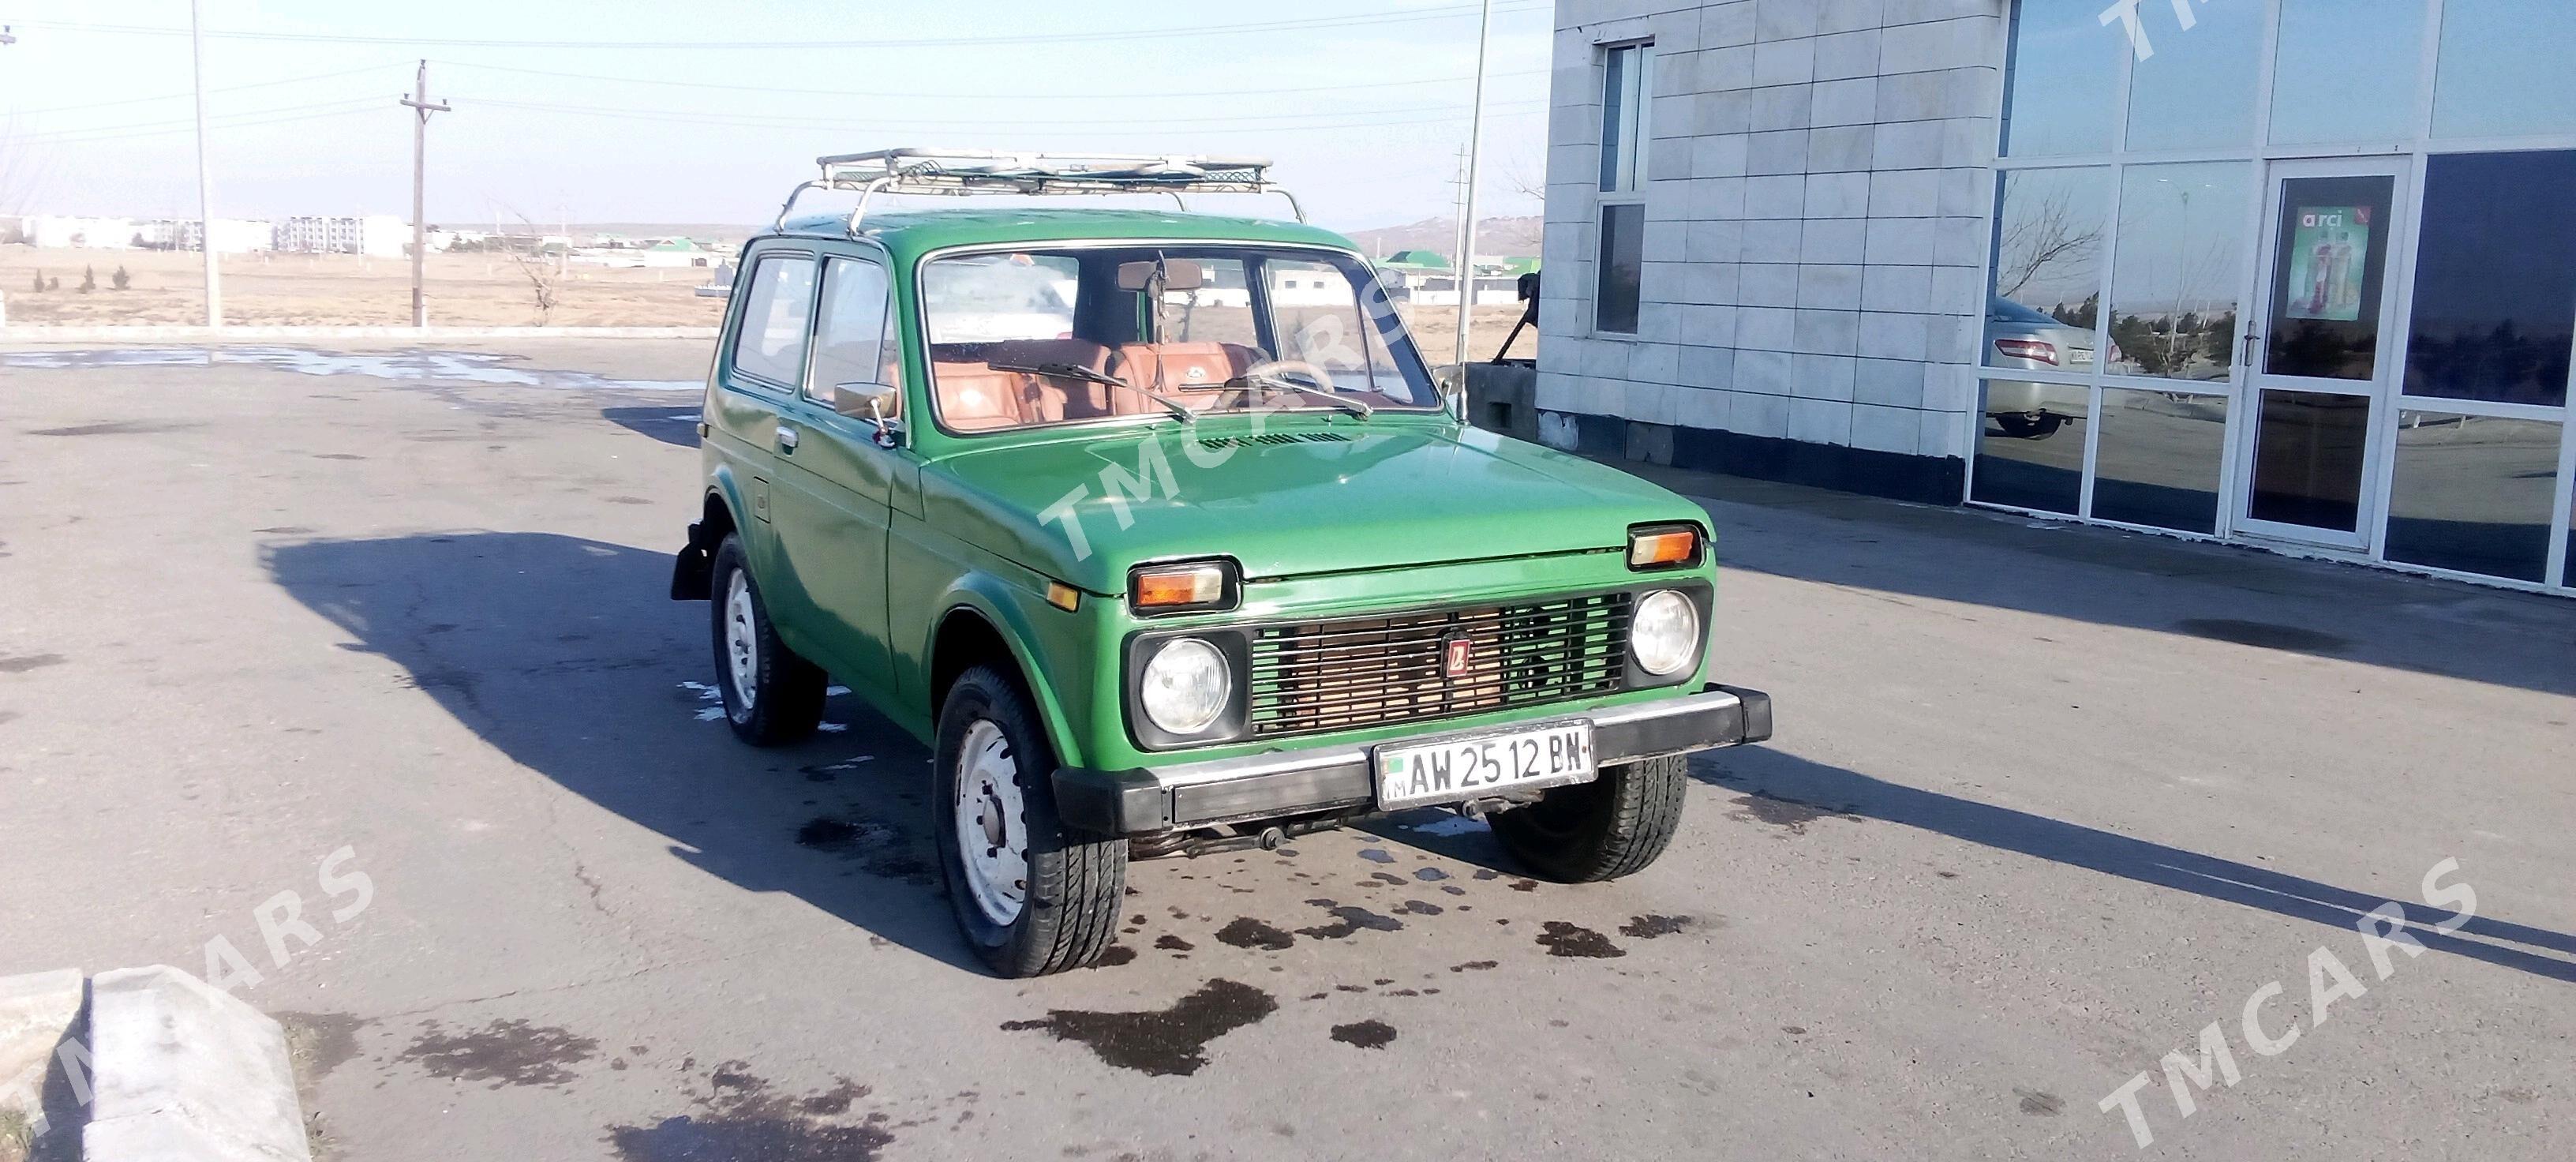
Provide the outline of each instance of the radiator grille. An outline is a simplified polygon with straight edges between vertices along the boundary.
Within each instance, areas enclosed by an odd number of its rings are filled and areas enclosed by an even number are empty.
[[[1622,592],[1517,604],[1267,626],[1257,629],[1251,645],[1249,723],[1252,737],[1286,737],[1406,721],[1424,721],[1558,702],[1618,691],[1623,679],[1633,595]],[[1444,642],[1461,634],[1474,644],[1469,671],[1454,678],[1444,675]]]

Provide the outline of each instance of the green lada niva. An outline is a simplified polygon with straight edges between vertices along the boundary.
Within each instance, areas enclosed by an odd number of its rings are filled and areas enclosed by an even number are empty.
[[[876,194],[1274,192],[1261,162],[1234,159],[1038,158],[893,152],[826,158],[814,187],[860,191],[855,213],[781,219],[744,249],[704,402],[704,509],[675,565],[674,598],[711,601],[714,663],[732,731],[756,747],[793,743],[817,729],[829,680],[843,684],[934,753],[933,832],[957,921],[982,958],[1003,975],[1038,975],[1088,964],[1115,938],[1129,858],[1261,846],[1377,813],[1435,806],[1487,821],[1504,848],[1538,875],[1568,883],[1617,879],[1655,861],[1678,825],[1687,753],[1768,738],[1770,698],[1716,683],[1708,646],[1715,576],[1703,510],[1618,470],[1467,426],[1418,353],[1368,261],[1344,238],[1300,224],[1158,211],[1037,209],[1024,199],[948,211],[867,215]]]

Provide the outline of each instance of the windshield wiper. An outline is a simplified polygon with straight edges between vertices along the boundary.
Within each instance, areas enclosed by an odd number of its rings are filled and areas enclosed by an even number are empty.
[[[1185,405],[1153,391],[1137,387],[1118,377],[1070,363],[1049,363],[1026,365],[989,362],[985,365],[991,370],[1065,378],[1102,385],[1135,393],[1153,401],[1166,409],[1185,424],[1194,424],[1198,414]]]
[[[1248,383],[1257,383],[1322,400],[1331,406],[1366,420],[1373,416],[1375,407],[1362,401],[1301,384],[1274,373],[1250,370],[1242,378]]]

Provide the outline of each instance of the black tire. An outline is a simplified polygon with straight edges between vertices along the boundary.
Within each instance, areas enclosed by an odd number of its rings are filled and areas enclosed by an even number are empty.
[[[1541,877],[1561,883],[1586,883],[1612,880],[1639,873],[1663,854],[1678,828],[1687,778],[1685,756],[1676,755],[1604,767],[1595,782],[1549,790],[1538,803],[1494,815],[1492,830],[1507,850]]]
[[[828,681],[826,673],[788,648],[778,637],[737,535],[728,534],[715,554],[711,575],[711,629],[716,673],[729,726],[740,740],[758,748],[794,744],[813,735],[822,719]],[[746,587],[749,609],[749,635],[754,657],[749,691],[741,689],[731,657],[732,584],[738,574]]]
[[[2043,439],[2052,436],[2061,429],[2065,418],[2050,414],[2042,414],[2037,416],[2003,415],[1994,417],[2003,432],[2012,438]]]
[[[992,970],[1005,977],[1035,977],[1088,965],[1113,943],[1124,894],[1128,847],[1124,839],[1079,831],[1062,823],[1053,800],[1052,777],[1058,762],[1038,717],[1017,681],[990,667],[973,667],[955,681],[943,705],[934,755],[935,783],[931,821],[950,905],[968,942]],[[968,879],[958,819],[958,786],[967,738],[980,721],[998,728],[1014,768],[1026,837],[1026,879],[1018,912],[1009,923],[999,923],[985,911]]]

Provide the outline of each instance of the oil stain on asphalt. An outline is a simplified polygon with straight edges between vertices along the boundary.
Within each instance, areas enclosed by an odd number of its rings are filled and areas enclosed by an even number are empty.
[[[424,1023],[423,1032],[398,1059],[419,1064],[434,1076],[460,1081],[490,1081],[494,1090],[506,1086],[562,1086],[574,1080],[570,1067],[593,1058],[599,1049],[596,1039],[580,1036],[560,1027],[535,1026],[522,1019],[497,1020],[479,1031],[444,1031],[434,1022]]]
[[[820,815],[801,826],[795,839],[799,845],[852,858],[869,874],[918,886],[929,886],[937,880],[937,867],[916,852],[906,836],[891,826],[870,820],[849,820]]]
[[[36,669],[63,664],[65,660],[60,654],[44,654],[0,657],[0,673],[25,673]]]
[[[1840,818],[1857,822],[1859,818],[1851,808],[1832,809],[1778,797],[1762,792],[1755,792],[1732,800],[1737,810],[1729,812],[1730,818],[1767,824],[1784,828],[1791,834],[1804,835],[1808,824],[1827,818]]]
[[[1278,1003],[1267,991],[1218,977],[1166,1009],[1136,1012],[1100,1012],[1052,1009],[1044,1019],[1006,1022],[1000,1027],[1007,1031],[1044,1030],[1059,1040],[1085,1044],[1106,1064],[1158,1076],[1191,1075],[1206,1064],[1205,1046],[1219,1036],[1262,1020],[1277,1010]]]
[[[1650,939],[1682,932],[1696,925],[1698,921],[1693,917],[1650,914],[1634,917],[1619,929],[1622,935],[1639,939]]]
[[[1372,1019],[1349,1024],[1336,1025],[1331,1028],[1331,1037],[1334,1041],[1365,1049],[1381,1049],[1397,1038],[1397,1031],[1386,1023]]]
[[[1327,910],[1335,919],[1333,923],[1297,929],[1297,934],[1319,939],[1340,939],[1349,937],[1361,930],[1400,931],[1403,927],[1402,922],[1362,907],[1343,905],[1328,899],[1311,899],[1306,903]]]
[[[766,1080],[749,1074],[746,1062],[731,1062],[718,1067],[710,1077],[707,1094],[694,1100],[696,1112],[666,1118],[649,1126],[610,1126],[605,1139],[624,1162],[705,1162],[758,1159],[869,1162],[896,1139],[881,1111],[853,1120],[843,1117],[871,1089],[844,1079],[834,1087],[799,1098],[776,1094]]]
[[[1216,939],[1229,946],[1244,949],[1285,950],[1293,945],[1295,939],[1291,934],[1272,925],[1249,917],[1239,917],[1216,932]]]
[[[1598,932],[1564,921],[1549,921],[1544,924],[1542,933],[1537,939],[1537,943],[1547,948],[1551,956],[1579,958],[1621,958],[1627,953]]]

